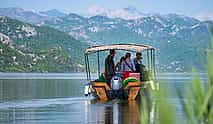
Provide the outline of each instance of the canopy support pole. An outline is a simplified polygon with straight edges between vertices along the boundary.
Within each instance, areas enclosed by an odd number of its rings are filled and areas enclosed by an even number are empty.
[[[89,79],[88,76],[88,70],[87,59],[87,55],[85,55],[85,59],[86,71],[87,81]]]
[[[90,70],[89,61],[89,57],[87,55],[87,59],[88,69],[88,75],[90,81],[91,79]]]
[[[147,48],[147,57],[148,69],[148,70],[152,69],[150,67],[150,59],[149,50]]]
[[[153,53],[153,57],[154,69],[154,77],[156,77],[156,64],[155,66],[156,63],[155,58],[156,60],[155,54],[155,50],[153,50],[154,52]]]
[[[153,75],[153,50],[151,48],[151,65],[152,77]]]
[[[97,52],[98,62],[98,75],[100,78],[100,63],[99,52]]]

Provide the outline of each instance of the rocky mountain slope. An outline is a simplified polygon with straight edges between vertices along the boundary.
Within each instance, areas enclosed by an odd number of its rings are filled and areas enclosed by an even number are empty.
[[[36,24],[51,27],[66,33],[73,37],[90,45],[99,44],[124,43],[129,43],[146,44],[151,45],[157,48],[157,65],[158,69],[162,71],[181,72],[190,72],[192,67],[195,67],[202,71],[205,70],[207,51],[210,45],[210,37],[209,28],[213,25],[213,21],[200,21],[194,18],[181,15],[173,14],[162,15],[158,14],[148,14],[139,12],[137,9],[131,7],[118,10],[108,10],[100,8],[91,8],[89,17],[82,16],[75,13],[65,14],[59,11],[55,10],[45,11],[47,12],[33,13],[30,17],[34,17],[35,14],[41,16],[39,21],[38,19]],[[16,10],[11,10],[10,13],[5,13],[10,10],[0,11],[0,16],[2,12],[3,14],[20,20],[29,22],[34,23],[31,18],[27,18],[24,13],[27,11],[23,11],[21,15]],[[15,16],[11,15],[11,13],[15,13]]]
[[[125,43],[129,43],[148,44],[153,46],[157,48],[158,52],[158,66],[160,70],[165,71],[173,71],[177,72],[190,71],[192,67],[196,67],[201,70],[205,70],[206,58],[206,51],[210,44],[210,38],[209,29],[210,25],[212,25],[211,21],[207,22],[202,22],[193,18],[188,17],[174,14],[164,15],[152,15],[144,17],[137,19],[132,19],[128,20],[119,18],[110,18],[106,16],[100,15],[94,16],[87,18],[72,13],[68,15],[48,21],[43,24],[65,32],[78,39],[89,43],[98,44]]]
[[[77,40],[65,33],[48,27],[40,27],[36,26],[16,20],[7,17],[1,16],[0,19],[0,71],[3,72],[73,72],[80,71],[84,70],[83,61],[78,58],[83,58],[83,52],[84,48],[88,46],[88,45]]]
[[[8,8],[0,8],[0,16],[5,16],[25,22],[33,24],[39,24],[43,22],[43,21],[50,20],[54,18],[59,17],[65,16],[68,14],[59,11],[55,9],[46,11],[42,11],[38,12],[27,10],[20,8],[15,7],[12,7]]]

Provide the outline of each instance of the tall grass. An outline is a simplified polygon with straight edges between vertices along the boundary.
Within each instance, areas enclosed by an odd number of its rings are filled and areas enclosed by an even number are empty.
[[[175,106],[170,103],[169,98],[170,97],[169,92],[171,91],[165,87],[160,87],[158,91],[149,91],[150,95],[154,97],[154,100],[151,101],[146,98],[148,97],[144,94],[142,94],[142,99],[141,116],[141,124],[174,124],[175,122],[175,116],[176,112],[175,110]],[[153,106],[154,108],[154,114],[150,112],[152,108]]]
[[[193,74],[191,87],[185,87],[185,93],[179,92],[181,91],[177,89],[178,94],[181,106],[182,106],[185,117],[185,121],[189,124],[213,124],[213,39],[212,41],[212,45],[208,53],[207,78],[208,78],[207,82],[207,86],[204,86],[204,82],[199,78],[199,75],[195,68],[194,70],[193,68]],[[157,91],[153,92],[151,90],[151,94],[154,96],[157,108],[156,113],[154,118],[150,118],[150,114],[149,105],[150,104],[146,98],[142,94],[142,102],[141,119],[141,123],[144,124],[148,124],[152,123],[157,124],[171,124],[178,123],[178,124],[183,122],[183,120],[178,120],[176,119],[176,115],[175,106],[170,103],[169,102],[169,90],[165,87],[159,87],[161,88]],[[213,27],[211,31],[213,37]]]

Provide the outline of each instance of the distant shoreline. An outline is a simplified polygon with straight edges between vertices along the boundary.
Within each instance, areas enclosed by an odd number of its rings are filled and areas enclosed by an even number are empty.
[[[3,79],[79,79],[86,80],[86,73],[80,72],[82,73],[4,73],[0,72],[0,80]],[[193,75],[192,73],[161,73],[157,74],[157,79],[191,79],[190,77],[194,76]],[[91,77],[92,79],[96,79],[97,78],[97,74],[95,73],[91,73]],[[199,73],[200,77],[204,77],[208,74],[206,73]]]

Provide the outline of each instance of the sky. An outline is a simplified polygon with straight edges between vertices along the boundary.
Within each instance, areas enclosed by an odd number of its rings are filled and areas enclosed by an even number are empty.
[[[0,8],[13,7],[18,7],[23,8],[27,10],[42,11],[53,9],[57,9],[64,12],[71,13],[87,14],[88,9],[92,7],[98,7],[108,9],[120,9],[128,7],[134,7],[140,11],[144,13],[157,13],[162,14],[175,13],[198,18],[203,19],[207,18],[205,19],[211,18],[213,21],[213,0],[0,0]]]

